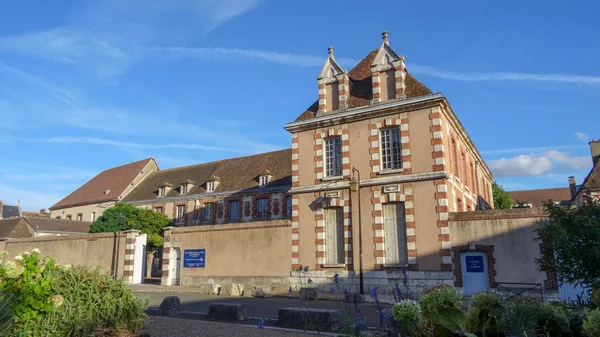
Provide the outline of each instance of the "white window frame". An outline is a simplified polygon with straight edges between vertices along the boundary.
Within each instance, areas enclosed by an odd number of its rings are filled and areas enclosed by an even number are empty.
[[[335,137],[330,137],[325,139],[324,142],[323,161],[324,165],[324,177],[341,177],[343,174],[342,150],[341,139],[340,135]]]
[[[238,200],[232,200],[228,202],[229,217],[229,221],[237,222],[240,221],[241,217],[241,202]],[[238,212],[236,212],[237,216],[236,218],[232,218],[232,205],[236,205],[237,206],[233,208]]]
[[[92,223],[93,222],[94,222],[96,218],[96,212],[91,212],[90,218]]]
[[[154,207],[154,211],[157,213],[163,214],[163,207]]]
[[[341,207],[324,208],[325,222],[325,251],[326,249],[325,258],[326,264],[333,265],[345,264],[344,226],[343,208]]]
[[[166,188],[165,186],[161,186],[160,188],[159,186],[158,193],[158,197],[164,197],[166,194]]]
[[[204,203],[203,206],[203,217],[202,221],[205,222],[212,222],[213,218],[213,214],[215,205],[215,203],[210,202],[212,203]],[[209,213],[207,218],[207,212]]]
[[[263,175],[259,176],[259,186],[264,186],[268,185],[270,178],[269,180],[269,175]]]
[[[215,188],[215,181],[208,181],[206,184],[206,191],[209,192],[214,192]]]
[[[268,199],[266,198],[259,198],[256,203],[257,211],[257,219],[267,219],[269,216],[269,208]],[[261,210],[261,204],[264,205],[264,210]]]
[[[400,128],[398,125],[393,127],[388,127],[379,129],[380,163],[380,170],[383,171],[399,170],[403,168],[402,157],[402,144]],[[395,132],[397,132],[397,136],[398,148],[397,153],[394,153],[393,138]],[[392,143],[390,147],[391,154],[384,154],[385,146],[388,142]],[[391,138],[388,140],[384,137],[387,132],[391,133],[388,138]],[[386,162],[389,156],[391,163]]]
[[[176,223],[179,224],[184,224],[185,222],[185,205],[178,205],[176,211],[177,211],[176,218]],[[181,213],[180,211],[181,209]]]
[[[189,187],[187,183],[183,183],[185,184],[181,184],[180,189],[180,194],[187,194],[188,192],[188,187]]]
[[[406,231],[405,206],[403,202],[399,202],[397,203],[387,203],[383,204],[384,232],[385,264],[396,265],[408,265],[408,244]]]

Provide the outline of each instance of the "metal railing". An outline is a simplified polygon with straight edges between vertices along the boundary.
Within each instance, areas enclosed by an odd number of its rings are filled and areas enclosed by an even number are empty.
[[[505,291],[509,294],[506,300],[510,300],[516,297],[522,297],[526,292],[531,291],[537,291],[539,288],[540,298],[543,302],[543,289],[542,284],[538,283],[524,283],[502,282],[495,282],[498,291]]]

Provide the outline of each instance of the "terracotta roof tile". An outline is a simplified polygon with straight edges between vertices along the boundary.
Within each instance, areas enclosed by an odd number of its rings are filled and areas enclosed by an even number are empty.
[[[582,184],[583,189],[584,188],[595,189],[600,188],[600,161],[599,160],[594,166]]]
[[[51,207],[51,209],[57,209],[66,207],[71,205],[101,202],[115,200],[120,196],[142,170],[154,158],[149,158],[117,167],[103,171],[70,194]]]
[[[348,108],[354,108],[369,105],[372,98],[372,90],[371,65],[378,52],[377,48],[372,51],[355,66],[348,74],[350,78],[350,95],[348,98]],[[421,96],[429,94],[433,92],[413,77],[410,73],[407,73],[405,82],[406,88],[406,98]],[[318,110],[318,100],[296,119],[296,121],[311,119],[315,117]]]
[[[155,171],[127,195],[123,200],[125,202],[158,199],[158,189],[166,183],[173,185],[165,197],[171,197],[180,196],[180,184],[189,180],[194,182],[187,194],[199,194],[206,193],[206,182],[217,177],[219,182],[215,188],[215,192],[226,191],[238,191],[258,187],[258,176],[264,174],[268,171],[272,176],[269,186],[291,186],[291,149],[277,151],[242,157],[234,158],[165,170]]]
[[[515,204],[519,202],[531,203],[533,208],[542,207],[545,201],[550,200],[561,202],[566,202],[571,199],[570,190],[569,186],[564,188],[556,188],[542,189],[528,190],[510,191],[508,192],[511,196]]]

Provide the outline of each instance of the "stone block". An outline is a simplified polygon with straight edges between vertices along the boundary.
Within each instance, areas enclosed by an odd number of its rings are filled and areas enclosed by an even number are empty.
[[[164,298],[159,307],[158,314],[161,316],[176,316],[180,314],[181,312],[181,304],[180,300],[178,296],[168,296]]]
[[[264,298],[270,297],[270,290],[271,290],[269,286],[253,286],[251,290],[251,294],[253,297]]]
[[[303,300],[317,300],[317,290],[312,288],[301,288],[300,291],[300,299]]]
[[[224,285],[224,286],[221,290],[221,294],[227,296],[243,296],[244,294],[244,286],[243,284],[229,283]]]
[[[204,295],[219,295],[220,293],[221,286],[217,284],[201,284],[197,286],[198,290],[198,292]]]
[[[341,327],[341,314],[340,310],[322,309],[317,309],[298,307],[290,307],[286,308],[278,309],[278,325],[283,327],[310,330],[338,331]]]
[[[208,317],[215,320],[232,321],[240,321],[246,319],[246,308],[244,304],[238,303],[212,303],[209,307]]]

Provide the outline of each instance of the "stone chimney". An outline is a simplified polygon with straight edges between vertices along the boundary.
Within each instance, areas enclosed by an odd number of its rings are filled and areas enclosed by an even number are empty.
[[[330,112],[339,110],[343,110],[347,108],[347,103],[349,95],[349,77],[347,73],[337,62],[334,57],[334,48],[330,46],[328,49],[328,58],[317,79],[319,88],[319,108],[317,116]]]
[[[568,179],[570,191],[571,200],[575,195],[576,193],[576,183],[575,178],[574,176],[570,176]]]
[[[401,99],[406,98],[405,89],[406,68],[403,56],[399,56],[390,46],[389,41],[389,33],[385,30],[382,34],[383,38],[383,42],[376,56],[371,65],[373,96],[373,102],[380,102],[395,99]]]
[[[593,140],[589,143],[590,147],[591,154],[593,162],[594,167],[600,158],[600,139],[596,139],[598,140]]]

